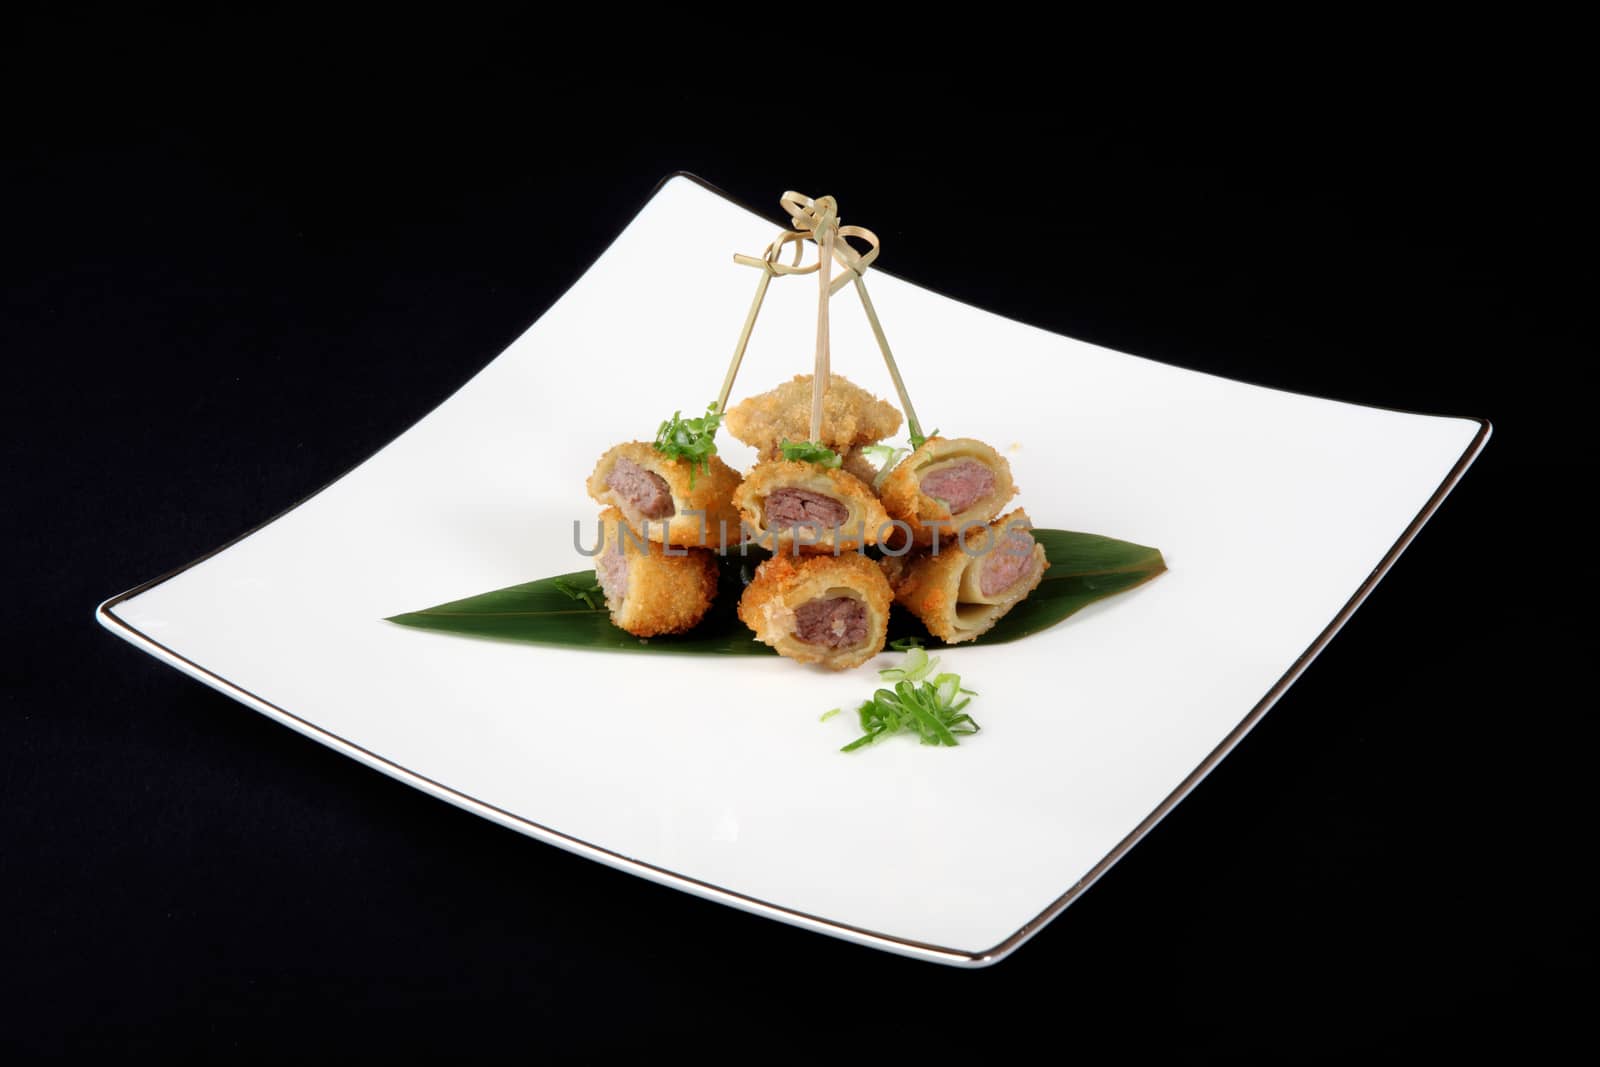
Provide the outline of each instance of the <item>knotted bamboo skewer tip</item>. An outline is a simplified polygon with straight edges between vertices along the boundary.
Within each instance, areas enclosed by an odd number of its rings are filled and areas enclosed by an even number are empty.
[[[922,438],[920,425],[880,321],[865,286],[863,274],[880,253],[881,243],[875,233],[863,227],[840,225],[836,200],[831,195],[815,199],[790,189],[780,197],[780,204],[793,221],[794,229],[782,231],[758,258],[735,253],[735,263],[761,268],[761,274],[717,401],[717,410],[724,413],[768,287],[773,278],[781,275],[819,273],[819,288],[810,430],[810,441],[820,444],[824,397],[831,382],[831,358],[829,308],[830,298],[846,284],[853,283],[902,405],[913,444]],[[801,268],[804,243],[808,239],[818,246],[817,262]],[[784,247],[794,245],[794,260],[789,265],[780,261]],[[871,246],[863,254],[848,243],[853,236]],[[842,271],[836,280],[831,275],[836,259]]]

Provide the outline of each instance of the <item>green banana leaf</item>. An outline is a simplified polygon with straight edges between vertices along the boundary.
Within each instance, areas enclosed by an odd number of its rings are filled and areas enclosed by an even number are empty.
[[[758,642],[736,615],[737,602],[753,570],[765,554],[754,550],[744,558],[733,552],[720,559],[719,591],[711,609],[696,627],[682,635],[637,638],[612,625],[591,569],[545,578],[390,617],[387,621],[410,627],[469,636],[575,648],[655,653],[776,655],[770,647]],[[1050,627],[1092,603],[1136,587],[1166,570],[1160,550],[1097,535],[1050,529],[1034,529],[1033,533],[1051,563],[1040,586],[973,644],[995,644],[1017,640]],[[929,635],[919,620],[896,605],[891,614],[888,640],[916,637],[931,648],[943,644]]]

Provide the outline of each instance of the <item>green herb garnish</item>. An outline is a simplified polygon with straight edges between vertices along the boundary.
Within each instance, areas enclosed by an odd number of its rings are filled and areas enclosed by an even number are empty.
[[[881,470],[891,469],[909,450],[905,448],[899,448],[889,445],[875,444],[860,446],[857,450],[875,458]]]
[[[858,451],[868,455],[876,460],[879,468],[872,484],[874,490],[881,489],[883,483],[902,458],[913,449],[899,448],[888,445],[874,444],[859,447]]]
[[[842,709],[836,707],[822,714],[819,719],[820,722],[825,722],[837,715],[840,714]]]
[[[574,600],[582,600],[591,610],[597,610],[600,605],[596,604],[593,598],[597,595],[601,595],[603,601],[603,591],[601,585],[596,580],[592,585],[585,587],[580,585],[567,578],[559,577],[552,580],[551,584],[556,589]]]
[[[841,457],[833,450],[814,442],[794,442],[784,439],[780,444],[780,450],[785,460],[812,462],[828,468],[838,468],[841,464]]]
[[[681,419],[681,412],[675,411],[672,418],[661,423],[654,444],[655,449],[667,458],[675,460],[688,459],[691,463],[689,488],[693,488],[694,472],[697,467],[704,473],[709,474],[709,459],[718,452],[714,441],[722,416],[715,401],[708,405],[705,416],[699,418]]]
[[[899,668],[887,668],[879,671],[881,681],[897,683],[903,681],[915,683],[923,680],[939,663],[939,657],[930,658],[923,647],[917,647],[910,650]]]
[[[952,672],[935,675],[931,681],[923,681],[938,663],[938,657],[930,659],[923,649],[912,649],[900,667],[880,671],[881,679],[895,683],[893,689],[880,689],[857,709],[863,736],[840,749],[846,753],[873,744],[894,733],[917,733],[923,745],[956,746],[958,735],[972,735],[980,730],[979,724],[963,711],[975,693],[961,687],[960,677]]]
[[[914,649],[923,648],[922,639],[913,635],[888,642],[888,647],[893,650],[903,652],[908,652]]]

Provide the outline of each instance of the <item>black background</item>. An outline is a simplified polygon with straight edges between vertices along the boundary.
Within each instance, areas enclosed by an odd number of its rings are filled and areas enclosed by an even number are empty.
[[[982,1054],[1037,1037],[1065,1057],[1102,1041],[1196,1059],[1550,1045],[1589,1007],[1594,958],[1581,870],[1591,698],[1565,678],[1592,654],[1588,621],[1575,607],[1596,578],[1577,508],[1594,483],[1587,407],[1596,232],[1585,129],[1562,88],[1447,83],[1368,107],[1334,95],[1291,103],[1267,85],[1203,103],[1183,86],[1134,101],[1121,89],[881,78],[853,109],[784,106],[755,78],[693,84],[547,71],[544,50],[487,57],[460,46],[506,29],[482,25],[356,75],[288,43],[247,50],[256,27],[203,25],[204,47],[154,58],[105,31],[88,44],[63,27],[27,27],[9,47],[67,56],[18,84],[1,153],[7,599],[0,758],[0,1048],[201,1051],[247,1059],[310,1053],[596,1054],[686,1048],[714,1058],[805,1058],[871,1049]],[[1006,963],[970,974],[890,957],[705,903],[530,842],[356,765],[160,665],[94,625],[100,599],[191,560],[312,493],[400,433],[491,359],[560,295],[672,170],[690,170],[777,219],[781,190],[827,192],[883,238],[885,271],[1051,330],[1186,367],[1344,400],[1494,420],[1489,448],[1367,604],[1234,755],[1094,889]],[[594,396],[528,397],[529,419],[601,404]]]

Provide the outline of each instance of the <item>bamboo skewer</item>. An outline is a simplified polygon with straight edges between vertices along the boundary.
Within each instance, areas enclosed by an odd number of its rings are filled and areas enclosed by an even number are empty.
[[[831,292],[829,286],[835,236],[831,218],[825,216],[821,224],[819,256],[819,286],[818,319],[813,388],[813,398],[809,440],[820,443],[823,414],[823,400],[830,383],[830,336],[828,315]]]
[[[824,397],[831,383],[830,352],[829,298],[847,284],[853,283],[905,413],[913,446],[918,446],[924,438],[908,392],[864,282],[863,273],[877,257],[881,246],[877,235],[863,227],[838,225],[837,203],[830,195],[815,199],[794,191],[785,191],[779,202],[794,221],[795,229],[781,233],[759,258],[735,253],[734,262],[763,269],[719,397],[716,410],[724,412],[770,280],[780,274],[819,273],[819,292],[810,435],[812,441],[820,444]],[[803,243],[808,238],[819,246],[818,262],[800,268]],[[796,244],[793,264],[778,262],[784,244]],[[849,236],[861,239],[871,245],[866,252],[859,252],[848,243]],[[837,278],[831,277],[834,260],[843,268]]]
[[[755,294],[718,397],[716,408],[718,413],[725,413],[732,388],[768,286],[775,275],[772,271],[763,271],[758,283]]]
[[[907,419],[909,437],[915,447],[919,447],[924,438],[907,390],[888,344],[887,339],[860,274],[854,274],[855,288],[881,351],[900,400]]]
[[[726,414],[728,400],[768,287],[772,278],[781,274],[805,274],[817,267],[798,268],[803,252],[804,234],[786,230],[769,245],[760,258],[736,253],[733,260],[739,264],[762,268],[762,273],[718,398],[717,407],[718,414]],[[786,265],[778,261],[784,245],[794,243],[794,263]]]
[[[881,245],[875,233],[863,227],[853,226],[840,226],[837,231],[840,237],[857,237],[868,242],[871,248],[865,253],[859,253],[844,240],[832,248],[845,270],[832,286],[834,292],[849,281],[853,283],[885,362],[907,418],[909,435],[914,446],[919,448],[923,437],[920,424],[880,321],[866,288],[863,275],[867,267],[877,258]]]

